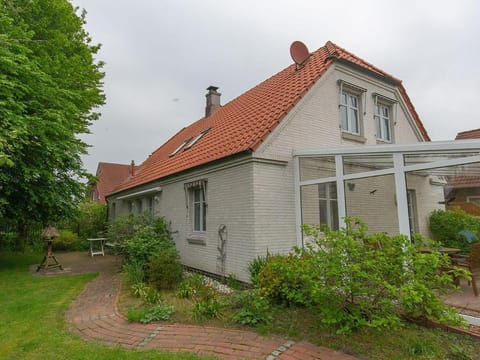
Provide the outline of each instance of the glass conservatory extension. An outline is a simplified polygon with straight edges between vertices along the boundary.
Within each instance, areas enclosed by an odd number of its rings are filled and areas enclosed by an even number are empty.
[[[296,220],[297,226],[297,244],[303,245],[303,236],[300,225],[305,224],[326,225],[335,230],[345,225],[345,216],[358,217],[368,224],[369,232],[385,232],[391,234],[405,234],[420,233],[425,236],[429,236],[429,216],[433,210],[467,202],[473,207],[478,206],[480,211],[480,140],[463,140],[456,141],[395,145],[382,145],[335,148],[299,151],[294,151]]]

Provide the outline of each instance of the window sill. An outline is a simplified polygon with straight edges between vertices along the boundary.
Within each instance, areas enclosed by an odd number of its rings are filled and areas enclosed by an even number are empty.
[[[189,244],[200,245],[206,245],[206,241],[207,239],[205,235],[191,235],[187,237],[187,241]]]
[[[393,144],[393,141],[389,140],[391,141],[387,140],[377,139],[376,142],[378,144]]]
[[[350,140],[362,143],[365,143],[367,139],[364,137],[360,135],[354,134],[352,133],[342,132],[342,138],[346,140]]]

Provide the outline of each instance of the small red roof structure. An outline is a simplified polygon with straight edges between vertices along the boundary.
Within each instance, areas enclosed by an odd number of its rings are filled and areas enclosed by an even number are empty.
[[[255,151],[322,75],[336,62],[341,62],[397,86],[404,101],[413,117],[420,132],[426,142],[430,139],[404,88],[399,80],[333,43],[328,41],[324,46],[312,53],[300,68],[293,64],[219,108],[209,116],[203,118],[181,130],[155,151],[140,167],[135,175],[115,189],[115,193],[153,181],[194,167],[241,153]],[[192,146],[180,147],[190,139],[195,139],[203,131],[203,136]]]
[[[480,128],[478,129],[470,130],[457,133],[455,140],[474,139],[480,139]]]
[[[470,196],[479,197],[480,195],[480,177],[472,175],[464,175],[460,176],[456,176],[448,178],[448,186],[451,187],[448,196],[453,196],[457,199],[449,205],[449,209],[459,208],[470,214],[477,216],[480,216],[480,206],[476,203],[467,201]],[[474,129],[457,133],[455,140],[459,140],[480,139],[480,129]]]
[[[465,175],[467,176],[456,176],[449,180],[449,185],[450,185],[456,188],[465,187],[470,187],[474,186],[476,187],[480,186],[480,177],[476,176],[471,176]],[[480,129],[473,129],[475,130],[470,130],[457,133],[455,140],[480,139]]]
[[[90,199],[97,201],[102,204],[106,203],[105,196],[120,184],[128,179],[132,174],[133,169],[133,175],[138,167],[133,164],[121,164],[115,163],[99,162],[97,168],[96,176],[99,182],[90,184]]]

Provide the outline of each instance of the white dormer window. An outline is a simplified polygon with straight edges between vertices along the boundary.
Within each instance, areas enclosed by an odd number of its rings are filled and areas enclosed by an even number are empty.
[[[171,157],[178,153],[183,147],[184,149],[184,146],[192,139],[190,138],[187,139],[178,146],[173,152],[169,154],[169,157]]]
[[[365,95],[367,90],[355,84],[349,83],[340,79],[337,82],[339,86],[339,95],[340,124],[341,134],[342,138],[364,143],[366,140],[363,135],[364,131],[363,121],[363,117],[365,109],[366,96]]]
[[[186,150],[190,148],[202,138],[210,129],[211,128],[208,128],[204,130],[186,145],[184,149]]]
[[[375,107],[375,112],[374,116],[376,127],[377,139],[387,142],[391,142],[392,138],[391,133],[391,107],[383,104],[377,104]]]
[[[377,142],[384,143],[394,143],[395,134],[394,133],[394,129],[396,110],[396,101],[376,93],[373,93],[374,101],[374,120],[376,132],[376,136]]]
[[[340,110],[341,114],[341,122],[342,130],[351,133],[355,134],[360,135],[360,121],[359,96],[346,91],[342,91],[341,96]]]

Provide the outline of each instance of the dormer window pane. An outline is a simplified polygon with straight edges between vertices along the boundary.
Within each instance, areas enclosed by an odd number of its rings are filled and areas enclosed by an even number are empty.
[[[170,154],[169,153],[169,157],[171,157],[178,153],[191,139],[192,138],[190,138],[186,140],[180,145]]]
[[[380,140],[390,142],[391,140],[391,128],[390,107],[383,104],[379,104],[375,106],[375,113],[374,117],[376,125],[377,134],[377,138]]]
[[[198,135],[189,143],[185,146],[185,150],[189,149],[190,148],[204,136],[210,129],[211,128],[208,128],[204,130]]]
[[[356,134],[360,134],[359,113],[359,100],[358,96],[342,90],[341,99],[340,109],[341,115],[341,120],[342,130],[352,133]]]

